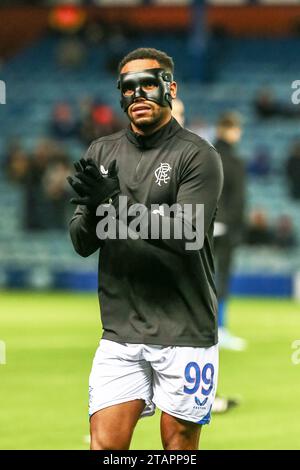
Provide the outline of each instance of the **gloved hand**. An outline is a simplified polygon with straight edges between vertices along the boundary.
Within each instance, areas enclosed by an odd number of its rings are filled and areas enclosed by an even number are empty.
[[[102,204],[106,203],[120,192],[119,180],[117,175],[118,171],[116,167],[116,160],[112,161],[109,166],[107,175],[102,176],[95,163],[91,158],[86,160],[82,159],[80,161],[75,163],[74,166],[76,170],[74,177],[70,176],[66,179],[79,196],[79,197],[72,198],[70,202],[74,204],[85,205],[91,208],[95,208]]]

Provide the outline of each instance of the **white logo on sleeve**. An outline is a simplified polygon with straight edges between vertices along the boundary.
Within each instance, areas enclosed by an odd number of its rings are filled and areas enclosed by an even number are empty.
[[[102,164],[100,167],[100,169],[102,176],[104,176],[108,175],[108,169],[106,170]]]
[[[160,186],[161,186],[161,182],[166,183],[167,183],[170,178],[169,174],[171,170],[171,165],[170,167],[169,163],[161,163],[159,167],[156,169],[154,173],[156,178],[156,183]]]

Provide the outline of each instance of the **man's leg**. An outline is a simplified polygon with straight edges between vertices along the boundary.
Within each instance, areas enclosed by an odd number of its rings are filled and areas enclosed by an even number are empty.
[[[217,286],[219,305],[218,324],[219,328],[227,328],[228,321],[227,314],[227,307],[229,291],[229,287],[231,274],[232,257],[233,251],[232,245],[228,236],[224,235],[225,236],[216,237],[215,242],[216,263],[217,267]]]
[[[144,400],[133,400],[133,401],[111,406],[98,411],[91,416],[90,420],[91,450],[128,450],[129,448],[133,432],[137,422],[145,406]]]
[[[161,418],[161,433],[162,443],[165,450],[198,450],[199,446],[199,442],[201,429],[201,425],[195,423],[182,420],[168,414],[162,411]]]
[[[153,402],[162,411],[161,422],[161,436],[164,450],[198,450],[201,426],[210,423],[211,410],[217,385],[218,369],[218,346],[214,345],[207,348],[184,346],[173,346],[161,347],[153,345],[145,347],[147,354],[147,358],[151,363],[153,374]]]
[[[124,450],[129,448],[132,435],[136,424],[141,414],[148,416],[154,414],[155,407],[152,401],[152,368],[142,357],[142,345],[136,344],[119,343],[102,339],[95,355],[89,381],[89,407],[91,442],[91,449]]]
[[[223,235],[225,236],[216,237],[215,243],[217,264],[217,288],[219,305],[218,314],[219,338],[219,344],[221,349],[226,349],[240,351],[244,350],[246,347],[246,342],[244,339],[237,337],[230,333],[228,326],[228,313],[227,313],[230,290],[230,285],[234,247],[228,235]]]

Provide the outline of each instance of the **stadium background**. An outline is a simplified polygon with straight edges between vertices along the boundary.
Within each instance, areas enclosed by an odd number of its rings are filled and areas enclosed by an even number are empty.
[[[97,278],[97,256],[82,260],[73,251],[66,228],[66,222],[70,214],[68,190],[64,187],[64,176],[71,171],[71,163],[84,153],[91,135],[100,135],[122,125],[114,68],[125,52],[142,45],[160,48],[174,57],[180,96],[186,107],[186,125],[213,140],[215,123],[222,111],[235,110],[242,115],[244,129],[239,151],[247,168],[247,211],[249,222],[259,213],[263,221],[263,229],[273,236],[255,244],[243,243],[237,251],[232,287],[233,299],[230,306],[230,328],[250,342],[244,353],[222,352],[220,386],[222,393],[240,396],[241,406],[227,415],[215,417],[211,425],[203,434],[202,448],[220,449],[235,448],[300,448],[300,412],[298,402],[300,382],[300,357],[296,350],[300,334],[300,235],[299,198],[291,197],[286,170],[287,157],[299,147],[299,109],[292,102],[292,83],[299,78],[300,1],[143,1],[70,1],[66,7],[57,7],[57,2],[0,2],[0,78],[1,82],[0,127],[0,288],[0,449],[88,448],[87,397],[87,380],[92,358],[101,332],[96,292]],[[157,417],[140,421],[134,438],[133,448],[160,449]],[[267,88],[274,95],[272,116],[263,115],[257,108],[258,92]],[[287,221],[289,233],[285,243],[274,243],[278,222],[282,215]]]

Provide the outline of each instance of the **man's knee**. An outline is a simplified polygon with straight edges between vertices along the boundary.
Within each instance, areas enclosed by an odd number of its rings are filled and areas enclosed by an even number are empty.
[[[104,433],[95,432],[91,432],[91,437],[90,450],[128,450],[130,445],[130,435],[126,432],[121,432],[116,436],[108,435]]]
[[[135,400],[128,402],[108,407],[98,411],[91,416],[90,423],[91,446],[91,450],[128,450],[130,445],[131,438],[137,421],[145,405],[144,400]]]
[[[175,430],[167,435],[164,440],[164,450],[194,450],[198,448],[199,434],[194,432],[193,433],[187,430],[181,430]]]
[[[197,450],[199,445],[199,441],[201,429],[200,425],[193,423],[186,422],[182,420],[178,420],[167,415],[162,418],[162,436],[163,446],[165,450]]]

